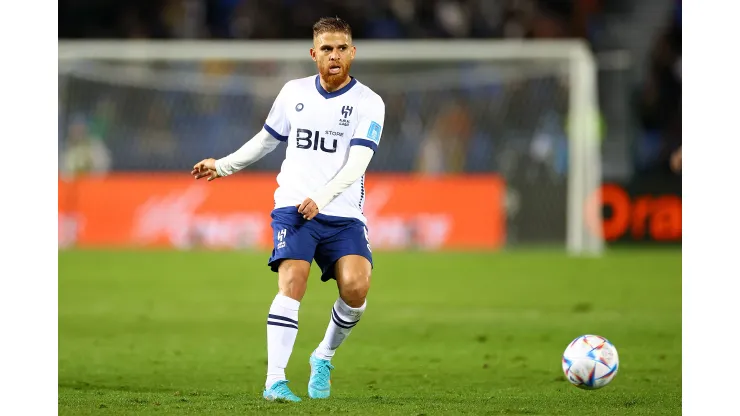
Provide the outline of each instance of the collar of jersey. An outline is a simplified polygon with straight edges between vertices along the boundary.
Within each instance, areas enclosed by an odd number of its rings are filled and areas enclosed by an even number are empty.
[[[345,93],[351,89],[357,82],[357,81],[354,77],[350,76],[351,80],[348,84],[340,89],[333,92],[329,92],[324,89],[320,82],[320,75],[316,75],[315,81],[315,85],[318,92],[326,99],[337,97]]]

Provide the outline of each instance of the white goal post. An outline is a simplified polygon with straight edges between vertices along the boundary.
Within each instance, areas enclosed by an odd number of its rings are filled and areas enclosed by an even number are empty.
[[[570,255],[600,255],[604,250],[604,240],[600,232],[601,212],[596,213],[596,224],[592,219],[590,228],[585,220],[587,199],[597,197],[601,184],[601,146],[598,127],[597,68],[594,56],[586,43],[578,40],[420,40],[387,41],[355,40],[358,49],[356,65],[364,63],[412,63],[425,66],[427,62],[442,64],[458,62],[488,62],[496,64],[505,64],[510,61],[517,62],[516,71],[526,72],[528,68],[543,65],[560,68],[567,85],[567,120],[565,124],[568,150],[565,219],[565,245]],[[58,54],[60,75],[80,62],[99,61],[113,62],[182,61],[222,60],[236,62],[284,62],[285,75],[306,76],[290,72],[292,67],[309,62],[310,41],[157,41],[153,40],[115,41],[96,41],[59,41]]]

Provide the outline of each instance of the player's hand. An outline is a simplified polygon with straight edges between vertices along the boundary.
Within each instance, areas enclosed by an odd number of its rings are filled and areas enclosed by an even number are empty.
[[[300,214],[303,214],[303,218],[307,220],[311,220],[319,213],[319,209],[316,203],[310,198],[306,198],[301,205],[296,205]]]
[[[679,147],[677,150],[672,153],[670,160],[671,167],[673,171],[677,173],[681,172],[682,168],[682,147]]]
[[[217,172],[215,164],[215,159],[211,158],[202,160],[195,165],[191,173],[196,179],[200,179],[206,177],[209,182],[220,177]]]

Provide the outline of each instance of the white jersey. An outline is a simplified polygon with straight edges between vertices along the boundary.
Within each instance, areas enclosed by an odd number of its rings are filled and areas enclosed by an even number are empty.
[[[320,84],[319,75],[288,81],[278,94],[263,127],[276,139],[287,142],[286,156],[277,177],[278,187],[274,194],[275,208],[300,205],[310,193],[322,187],[336,175],[346,162],[350,146],[359,145],[376,150],[379,144],[384,121],[385,105],[380,96],[354,78],[342,89],[329,93]],[[363,208],[365,200],[364,175],[322,209],[320,213],[325,215],[356,218],[365,223]]]

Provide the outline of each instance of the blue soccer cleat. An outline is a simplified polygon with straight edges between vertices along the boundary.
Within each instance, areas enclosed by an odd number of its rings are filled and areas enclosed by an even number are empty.
[[[330,397],[331,379],[331,372],[334,368],[331,364],[329,360],[324,360],[317,357],[312,353],[309,360],[311,368],[311,373],[308,385],[308,394],[311,399],[321,399]]]
[[[263,397],[268,400],[273,401],[282,401],[299,402],[302,400],[292,392],[287,385],[288,381],[286,380],[276,381],[269,389],[266,389],[263,393]]]

